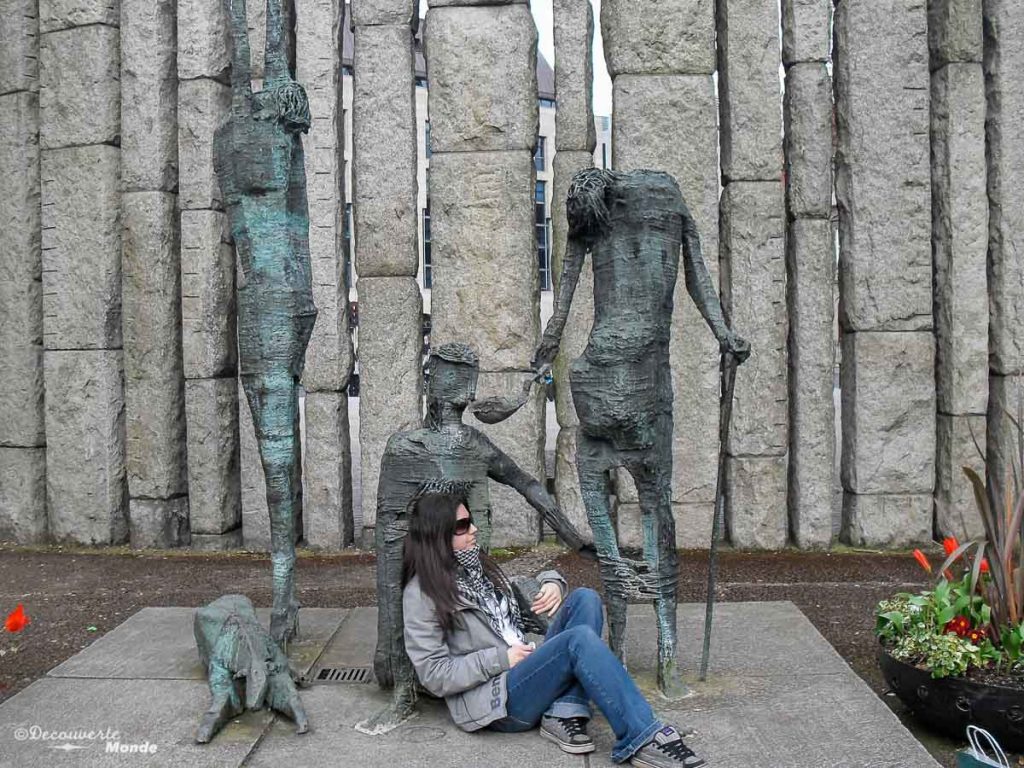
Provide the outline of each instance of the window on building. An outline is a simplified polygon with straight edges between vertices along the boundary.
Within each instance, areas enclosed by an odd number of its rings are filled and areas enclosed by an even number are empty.
[[[425,120],[425,157],[430,158],[432,153],[431,150],[431,124],[429,120]]]
[[[546,146],[545,148],[546,140],[545,136],[539,136],[537,142],[534,158],[535,167],[537,171],[543,172],[546,168]]]
[[[428,198],[427,204],[423,211],[423,286],[428,289],[432,287],[431,241],[430,214],[430,203]]]
[[[538,264],[541,290],[551,290],[551,269],[548,232],[548,221],[546,213],[546,182],[537,180],[535,192],[535,224],[538,252]]]
[[[352,266],[352,249],[351,245],[352,239],[351,235],[353,227],[352,218],[352,203],[347,203],[345,207],[345,217],[343,223],[343,251],[344,267],[346,278],[346,284],[351,288],[353,283]]]

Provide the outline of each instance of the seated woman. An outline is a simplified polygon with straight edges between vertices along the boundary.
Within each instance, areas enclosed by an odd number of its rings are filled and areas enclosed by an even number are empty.
[[[536,613],[554,616],[544,642],[537,649],[525,642],[520,609],[507,579],[494,561],[476,546],[476,528],[462,497],[432,493],[422,495],[414,508],[404,546],[403,601],[405,646],[421,684],[430,692],[445,699],[455,724],[467,732],[487,728],[506,732],[527,731],[540,723],[542,736],[558,744],[567,753],[586,753],[596,749],[586,730],[592,700],[608,720],[617,738],[611,759],[648,768],[696,768],[707,764],[686,746],[678,730],[659,721],[629,675],[601,637],[603,619],[601,599],[592,589],[575,589],[562,604],[566,583],[555,570],[537,576],[543,585],[530,609]]]

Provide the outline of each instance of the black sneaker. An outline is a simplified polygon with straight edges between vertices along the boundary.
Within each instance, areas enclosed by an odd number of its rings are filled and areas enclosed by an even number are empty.
[[[707,765],[705,761],[697,756],[684,742],[682,736],[677,729],[671,726],[667,726],[656,732],[653,739],[632,756],[631,763],[639,768],[700,768]]]
[[[540,735],[544,738],[554,742],[564,751],[571,754],[580,754],[592,752],[596,748],[593,741],[586,731],[587,718],[582,717],[562,718],[543,716],[541,721]]]

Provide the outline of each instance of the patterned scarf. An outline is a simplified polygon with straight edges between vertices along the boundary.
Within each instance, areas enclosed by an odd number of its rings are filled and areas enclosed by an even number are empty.
[[[459,594],[469,602],[481,608],[487,616],[491,626],[498,635],[504,637],[503,629],[504,619],[510,619],[512,626],[522,643],[526,644],[521,613],[514,595],[506,596],[507,611],[504,616],[501,607],[501,596],[483,570],[479,547],[475,546],[469,549],[454,551],[459,566],[456,572],[456,583]]]

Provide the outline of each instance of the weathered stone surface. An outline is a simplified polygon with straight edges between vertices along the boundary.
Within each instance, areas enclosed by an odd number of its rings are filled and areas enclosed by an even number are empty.
[[[777,0],[720,0],[717,5],[718,24],[719,88],[722,119],[721,160],[723,177],[727,180],[773,180],[779,178],[782,168],[782,117],[779,75],[779,6]]]
[[[131,498],[165,499],[186,494],[188,489],[184,384],[179,372],[177,377],[150,379],[125,379],[126,419],[126,463],[128,487]]]
[[[116,544],[124,542],[128,536],[127,491],[125,480],[125,417],[121,350],[53,351],[43,353],[46,384],[46,466],[47,508],[50,536],[54,541],[84,544]]]
[[[829,217],[832,205],[832,160],[833,156],[832,89],[831,79],[824,63],[798,63],[787,69],[784,101],[787,201],[790,217]]]
[[[716,70],[715,38],[715,3],[711,0],[683,0],[667,3],[656,0],[603,0],[601,8],[601,27],[606,61],[609,73],[613,78],[621,74],[710,74]]]
[[[438,345],[457,340],[471,345],[479,353],[481,370],[523,369],[531,360],[539,338],[538,276],[534,219],[533,159],[529,151],[435,154],[431,157],[430,183],[433,276],[431,344]]]
[[[555,117],[556,124],[555,141],[557,150],[583,150],[592,153],[596,144],[596,133],[593,114],[593,54],[594,18],[591,3],[573,0],[554,0],[553,7],[554,44],[556,54],[555,87],[558,105]]]
[[[1024,22],[1013,0],[988,0],[985,5],[987,21],[985,28],[986,125],[990,211],[989,241],[990,367],[993,373],[1004,375],[1024,372],[1024,223],[1015,212],[1024,210],[1024,103],[1024,91],[1021,87],[1020,73],[1024,70]]]
[[[560,508],[569,520],[589,543],[593,538],[581,492],[576,464],[576,455],[578,427],[574,426],[561,428],[556,439],[554,484],[556,500]]]
[[[826,219],[796,219],[790,223],[787,258],[787,288],[789,319],[790,470],[788,503],[793,539],[801,549],[828,547],[832,537],[832,510],[835,449],[834,367],[835,363],[834,314],[835,255],[830,222]]]
[[[381,460],[388,439],[394,432],[418,428],[421,424],[422,404],[422,349],[423,345],[422,300],[415,277],[363,278],[357,282],[360,315],[357,352],[360,372],[359,433],[363,529],[372,529],[376,522],[377,494]],[[432,338],[432,345],[442,343]]]
[[[845,492],[843,506],[843,523],[842,540],[851,545],[878,548],[906,548],[913,545],[931,543],[933,533],[933,501],[931,495],[864,495]]]
[[[983,4],[981,0],[928,0],[928,34],[932,68],[935,69],[952,62],[981,62],[983,57],[983,30],[982,9]]]
[[[197,551],[208,551],[212,552],[221,551],[240,550],[243,546],[242,530],[240,527],[222,534],[204,534],[190,533],[190,548]]]
[[[985,478],[986,419],[985,415],[955,416],[938,413],[937,420],[936,489],[935,493],[936,535],[954,535],[961,541],[984,535],[982,520],[976,506],[972,487],[963,470],[965,466],[973,469],[980,477]]]
[[[301,4],[296,8],[297,78],[304,86],[309,98],[312,121],[311,138],[304,143],[310,225],[309,238],[314,302],[319,312],[306,353],[302,384],[308,391],[339,391],[345,388],[352,365],[353,356],[349,326],[347,274],[345,269],[343,219],[345,208],[343,173],[344,136],[341,73],[341,13],[337,0],[323,3]]]
[[[696,222],[703,249],[703,257],[713,278],[717,283],[719,244],[718,110],[711,76],[664,76],[636,77],[623,75],[614,79],[613,166],[622,169],[648,168],[668,172],[676,179]],[[671,360],[674,398],[673,469],[673,500],[689,503],[713,502],[717,475],[719,395],[719,346],[689,297],[681,274],[676,286],[671,344]],[[749,330],[736,326],[741,335]]]
[[[188,484],[189,488],[191,530],[195,542],[195,534],[221,534],[237,528],[241,522],[241,505],[239,467],[238,387],[236,378],[186,380],[185,393],[187,432]]]
[[[188,498],[185,496],[171,499],[142,499],[132,498],[129,504],[129,526],[131,547],[137,549],[155,548],[164,549],[186,546],[190,544]]]
[[[181,209],[221,209],[223,205],[218,182],[213,168],[212,145],[214,133],[226,116],[230,107],[230,88],[223,84],[206,78],[179,82],[178,91],[178,147],[179,169],[179,205]]]
[[[40,105],[41,109],[40,142],[44,149],[88,144],[117,143],[120,136],[120,46],[118,29],[101,24],[40,35]]]
[[[226,214],[209,210],[181,211],[181,305],[184,372],[187,378],[213,378],[235,374],[237,362],[235,274],[235,253],[229,241],[230,236]]]
[[[799,62],[824,62],[828,59],[831,41],[831,31],[830,27],[832,8],[831,0],[781,0],[782,26],[782,58],[786,67]]]
[[[427,13],[425,32],[426,55],[430,78],[431,148],[433,152],[485,150],[533,150],[538,130],[536,62],[537,30],[527,5],[513,4],[501,6],[433,8]]]
[[[844,2],[836,7],[836,111],[839,141],[836,168],[836,192],[839,206],[841,247],[840,278],[842,296],[841,319],[845,331],[896,331],[927,330],[932,327],[930,226],[931,220],[929,150],[929,87],[926,13],[917,0],[895,0],[885,14],[864,4]]]
[[[528,4],[529,0],[432,0],[428,3],[432,7],[469,6],[491,6],[521,4]]]
[[[112,349],[121,347],[121,235],[119,149],[108,144],[42,151],[41,167],[42,197],[42,244],[44,343],[47,349]]]
[[[484,432],[492,442],[528,474],[544,483],[546,478],[544,458],[545,412],[546,399],[541,388],[535,387],[527,403],[515,414],[507,420],[494,425],[486,425],[469,416],[466,421]],[[539,541],[541,528],[539,514],[514,490],[493,481],[489,483],[492,512],[492,531],[491,546],[496,547],[531,546]],[[523,381],[527,374],[519,373],[485,373],[479,375],[477,398],[482,399],[495,396],[510,397],[522,392]]]
[[[257,81],[262,81],[264,73],[264,63],[266,48],[266,4],[262,2],[248,2],[247,7],[247,23],[251,54],[251,77]],[[284,36],[285,59],[291,64],[295,62],[295,37],[293,33],[295,11],[293,2],[285,2],[281,5]]]
[[[0,447],[0,540],[11,541],[21,544],[36,544],[45,542],[47,535],[46,495],[46,447],[31,448],[11,447]]]
[[[729,456],[726,465],[726,522],[729,538],[734,547],[745,549],[780,549],[786,546],[789,530],[786,504],[788,465],[787,456]]]
[[[555,380],[555,394],[556,416],[559,424],[563,429],[575,427],[579,422],[573,401],[569,380],[569,366],[585,349],[593,322],[593,262],[587,257],[578,281],[567,321],[564,328],[558,355],[552,367]],[[593,153],[586,151],[558,151],[553,160],[554,175],[551,204],[552,257],[553,290],[556,297],[560,288],[568,230],[565,202],[573,175],[578,171],[593,166]],[[579,488],[574,466],[572,470],[574,488]]]
[[[995,482],[1002,491],[1012,486],[1014,476],[1020,474],[1019,432],[1014,422],[1021,423],[1020,415],[1024,406],[1024,378],[1018,375],[1004,376],[992,374],[989,381],[989,400],[987,413],[986,444],[986,457],[988,478]]]
[[[102,24],[117,27],[120,21],[119,0],[39,0],[39,25],[41,33],[81,26]]]
[[[983,72],[980,64],[951,64],[933,72],[931,119],[932,240],[934,259],[934,310],[936,337],[936,379],[939,412],[957,414],[984,414],[988,397],[988,301],[986,265],[987,260],[989,203],[985,187],[986,177],[984,127],[985,115]]]
[[[352,22],[356,27],[370,25],[416,25],[419,20],[418,8],[420,0],[355,0],[351,5]],[[435,0],[431,5],[436,6],[445,4]],[[300,6],[297,10],[300,16],[303,10]],[[470,2],[460,2],[459,5],[468,5]]]
[[[305,437],[303,457],[303,537],[310,548],[336,550],[353,543],[354,539],[352,503],[351,452],[348,413],[348,395],[343,392],[308,392],[305,397]]]
[[[122,312],[126,378],[141,379],[162,379],[177,387],[182,375],[180,305],[181,301],[178,220],[175,194],[161,192],[124,193],[122,197],[123,232],[122,237]]]
[[[38,133],[38,97],[29,91],[0,96],[0,201],[0,229],[3,233],[4,246],[0,250],[0,361],[0,446],[39,446],[45,443],[43,415],[42,334],[42,315],[40,187]]]
[[[672,503],[672,512],[675,523],[675,539],[677,550],[706,549],[710,546],[714,505],[704,502],[695,504]],[[616,503],[615,512],[617,538],[620,547],[635,551],[643,548],[642,512],[638,503]]]
[[[125,191],[154,190],[174,191],[177,186],[177,89],[175,16],[177,0],[122,0],[121,51],[121,123],[122,177]]]
[[[38,58],[38,0],[9,0],[4,4],[5,11],[0,17],[0,95],[17,91],[38,91],[39,85]]]
[[[229,76],[230,62],[228,43],[228,26],[223,3],[209,3],[202,0],[177,0],[177,69],[179,78],[185,80],[203,77],[226,81]]]
[[[721,253],[723,300],[734,328],[751,343],[752,356],[742,367],[736,378],[733,418],[728,451],[732,456],[785,454],[788,446],[788,407],[786,350],[787,328],[785,241],[786,221],[781,182],[732,182],[726,186],[722,201]]]
[[[417,156],[415,104],[415,79],[412,29],[407,25],[357,27],[355,31],[355,67],[353,103],[353,185],[356,269],[360,277],[416,276],[419,265],[417,230],[419,211],[417,203]],[[432,136],[435,130],[434,107],[443,96],[434,96],[431,102]],[[443,105],[438,111],[439,117],[444,115]]]
[[[848,494],[931,494],[934,488],[935,466],[935,414],[934,339],[931,333],[883,333],[861,332],[844,334],[842,376],[842,483]]]
[[[238,381],[238,391],[241,500],[241,517],[244,547],[249,550],[269,551],[271,547],[270,520],[266,496],[266,478],[261,460],[250,407],[240,380]]]

